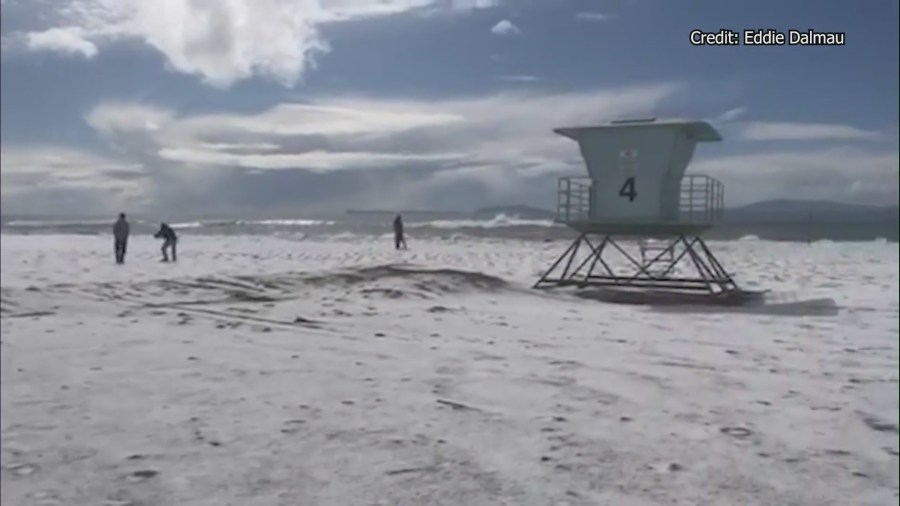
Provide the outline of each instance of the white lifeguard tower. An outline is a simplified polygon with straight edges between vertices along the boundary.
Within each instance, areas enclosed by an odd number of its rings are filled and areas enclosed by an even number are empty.
[[[699,293],[726,296],[742,292],[699,236],[720,221],[723,214],[724,187],[721,182],[704,175],[684,175],[697,143],[723,140],[709,123],[701,121],[661,121],[654,119],[615,120],[607,125],[558,129],[554,132],[577,141],[588,172],[588,177],[564,177],[559,180],[558,193],[557,221],[577,231],[579,236],[538,281],[534,287],[573,285],[634,288]],[[617,252],[621,258],[618,264],[605,257],[608,252]]]

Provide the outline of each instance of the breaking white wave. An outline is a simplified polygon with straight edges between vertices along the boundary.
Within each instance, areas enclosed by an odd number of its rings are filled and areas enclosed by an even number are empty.
[[[204,224],[200,222],[185,222],[183,223],[176,223],[169,225],[174,229],[187,229],[200,228],[204,226]]]
[[[335,222],[331,221],[308,219],[273,219],[269,220],[247,221],[238,221],[237,224],[274,226],[330,226],[335,224]]]
[[[438,220],[426,222],[410,223],[407,227],[424,227],[448,229],[465,228],[491,228],[514,227],[528,226],[543,227],[549,227],[562,226],[550,220],[542,219],[525,219],[514,216],[508,216],[504,214],[500,214],[489,220],[468,219],[446,220]]]

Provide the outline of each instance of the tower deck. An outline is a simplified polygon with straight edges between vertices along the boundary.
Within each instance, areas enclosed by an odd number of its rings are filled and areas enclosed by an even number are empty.
[[[620,217],[613,219],[592,214],[593,180],[588,177],[562,177],[558,182],[556,221],[582,233],[601,234],[625,237],[661,237],[698,235],[714,226],[723,217],[724,187],[718,180],[704,175],[687,175],[682,180],[680,189],[678,214],[665,219],[660,218],[650,219],[639,217],[632,218]]]
[[[678,222],[628,222],[618,221],[614,222],[596,221],[559,221],[564,225],[582,234],[605,235],[627,238],[661,238],[683,236],[697,236],[711,228],[712,224],[705,224]]]

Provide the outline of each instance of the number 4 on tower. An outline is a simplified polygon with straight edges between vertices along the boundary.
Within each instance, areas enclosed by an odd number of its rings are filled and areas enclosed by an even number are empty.
[[[628,197],[630,202],[634,201],[637,195],[635,187],[635,177],[628,177],[619,191],[619,196],[624,197]]]

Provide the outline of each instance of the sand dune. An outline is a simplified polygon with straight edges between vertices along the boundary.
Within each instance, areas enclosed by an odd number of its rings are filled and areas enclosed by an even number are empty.
[[[178,264],[159,264],[156,241],[135,237],[126,266],[113,265],[110,241],[86,236],[2,236],[2,504],[215,505],[533,504],[876,505],[896,503],[898,495],[898,291],[900,275],[897,245],[817,243],[810,246],[749,241],[713,245],[744,286],[772,288],[776,304],[762,310],[609,304],[561,293],[530,290],[534,277],[564,249],[565,244],[463,239],[412,241],[409,252],[354,237],[316,242],[274,237],[189,237],[182,241]]]

